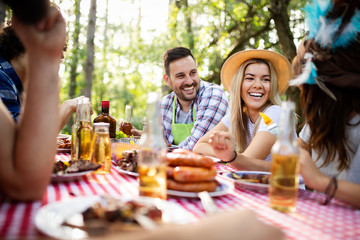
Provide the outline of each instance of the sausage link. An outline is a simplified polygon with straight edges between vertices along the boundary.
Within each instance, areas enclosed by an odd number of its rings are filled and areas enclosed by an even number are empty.
[[[174,169],[173,173],[174,177],[175,180],[181,182],[190,182],[209,181],[214,180],[217,173],[215,169],[215,168],[208,169],[208,168],[193,167],[183,166],[179,166]]]

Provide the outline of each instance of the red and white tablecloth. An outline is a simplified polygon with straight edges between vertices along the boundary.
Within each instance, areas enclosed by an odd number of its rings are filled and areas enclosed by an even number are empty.
[[[297,210],[295,213],[287,214],[275,211],[268,206],[268,198],[267,194],[253,191],[234,188],[226,195],[214,198],[216,203],[221,210],[244,209],[251,209],[257,213],[260,219],[267,223],[278,226],[285,232],[288,239],[360,239],[360,210],[351,207],[341,202],[334,200],[327,206],[319,205],[318,200],[323,197],[322,195],[304,190],[299,190],[299,197],[297,205]],[[42,200],[29,203],[12,203],[0,198],[0,239],[11,239],[23,238],[32,239],[37,239],[43,235],[36,230],[34,221],[36,213],[43,205],[57,201],[64,200],[73,197],[72,193],[79,196],[86,196],[108,194],[115,196],[138,196],[138,183],[136,178],[120,173],[114,165],[110,174],[102,175],[90,174],[92,175],[84,175],[81,179],[69,182],[52,183],[48,185],[47,191]],[[203,208],[199,199],[193,198],[169,197],[168,201],[175,203],[191,213],[197,220],[206,217]],[[228,166],[217,164],[216,168],[220,171],[228,171],[233,170]],[[55,158],[67,161],[69,158],[69,154],[58,154]],[[227,178],[220,176],[223,180],[231,182]]]

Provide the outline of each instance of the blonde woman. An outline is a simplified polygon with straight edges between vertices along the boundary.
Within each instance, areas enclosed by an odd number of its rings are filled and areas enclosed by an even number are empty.
[[[194,147],[194,151],[210,156],[214,156],[228,163],[235,168],[240,169],[270,171],[271,149],[277,137],[269,132],[263,120],[259,115],[259,112],[263,112],[267,115],[275,122],[279,124],[281,111],[280,102],[280,94],[286,90],[291,74],[291,66],[288,60],[280,54],[266,50],[245,50],[232,55],[224,64],[221,71],[221,80],[225,88],[230,94],[230,112],[224,117],[220,123],[200,139]]]

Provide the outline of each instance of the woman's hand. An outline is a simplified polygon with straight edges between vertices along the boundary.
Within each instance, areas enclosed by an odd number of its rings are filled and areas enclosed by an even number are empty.
[[[24,45],[28,54],[33,55],[51,58],[60,61],[62,55],[62,51],[65,45],[66,34],[66,30],[65,21],[59,11],[56,7],[52,6],[48,10],[46,17],[45,17],[35,25],[25,24],[21,22],[15,17],[12,20],[12,24],[21,41]]]
[[[226,161],[230,161],[234,156],[235,145],[235,141],[232,136],[229,132],[221,131],[214,131],[210,136],[209,143],[213,150],[216,155],[216,157],[226,162]]]

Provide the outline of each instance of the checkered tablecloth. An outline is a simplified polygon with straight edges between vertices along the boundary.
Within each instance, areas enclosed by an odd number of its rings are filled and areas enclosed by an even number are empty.
[[[263,193],[235,188],[230,190],[228,194],[214,198],[218,207],[224,211],[229,211],[233,209],[251,209],[256,212],[260,219],[264,222],[278,226],[284,231],[288,239],[360,239],[360,210],[351,207],[341,202],[334,200],[327,206],[319,205],[318,200],[323,197],[322,195],[304,190],[300,190],[297,206],[297,212],[289,214],[280,213],[274,210],[269,207],[267,193]],[[49,183],[46,193],[41,201],[26,203],[11,203],[0,197],[0,238],[11,239],[23,238],[32,239],[36,239],[44,235],[37,231],[34,221],[36,213],[42,206],[55,201],[60,201],[73,197],[72,193],[79,196],[88,196],[105,194],[109,194],[115,196],[138,196],[138,183],[136,178],[120,173],[116,167],[112,165],[111,174],[101,175],[92,174],[83,176],[78,180],[67,182]],[[175,203],[191,213],[198,220],[206,216],[199,199],[192,198],[173,197],[169,196],[168,201]],[[217,164],[216,169],[221,172],[231,171],[231,167],[221,164]],[[69,160],[69,154],[57,154],[55,158],[67,161]],[[232,183],[229,179],[220,175],[219,178]]]

